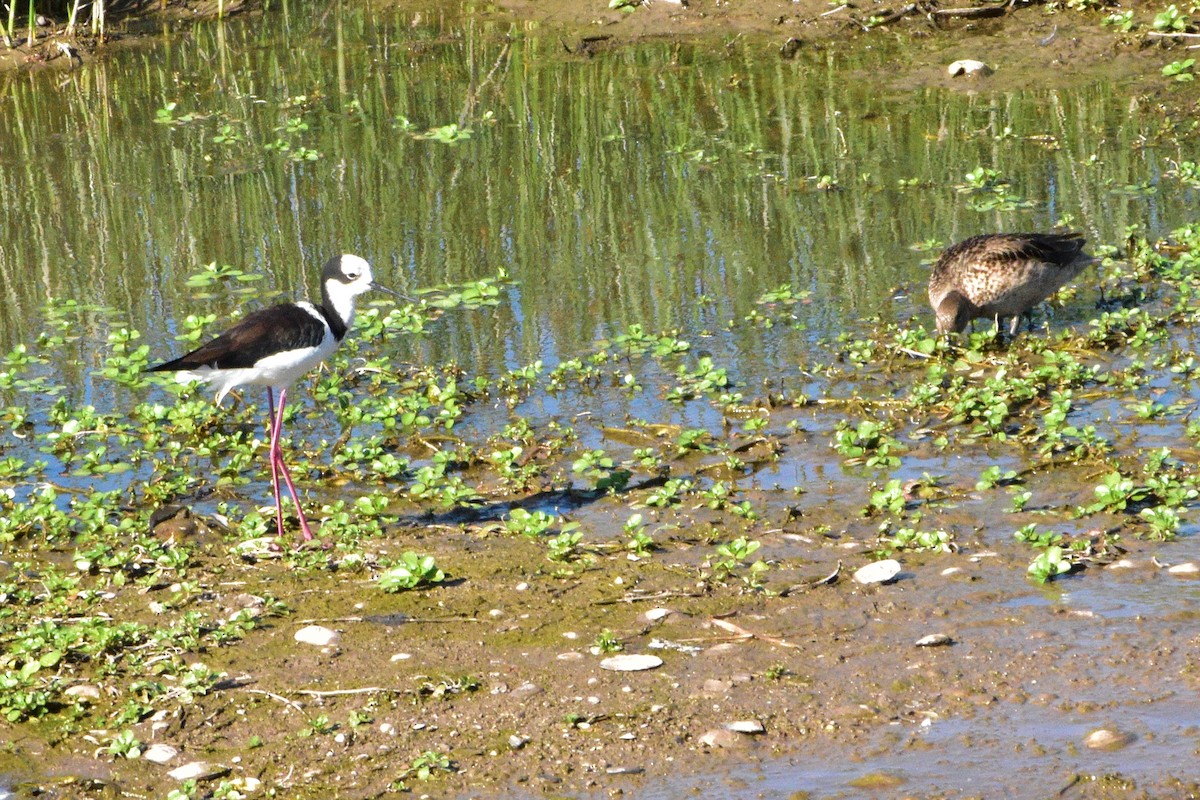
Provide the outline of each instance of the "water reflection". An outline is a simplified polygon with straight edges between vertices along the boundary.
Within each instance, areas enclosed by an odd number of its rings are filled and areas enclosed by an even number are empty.
[[[652,330],[673,329],[721,356],[739,378],[762,379],[810,352],[812,339],[871,324],[869,319],[930,321],[921,287],[926,273],[912,245],[993,229],[1046,228],[1064,218],[1099,242],[1120,243],[1126,226],[1139,223],[1159,232],[1183,221],[1192,197],[1162,175],[1168,155],[1151,148],[1158,122],[1111,86],[970,96],[934,90],[890,94],[859,78],[889,63],[886,51],[780,60],[749,44],[734,49],[650,44],[586,58],[565,54],[558,39],[511,36],[507,28],[426,10],[362,11],[334,8],[208,25],[67,75],[14,75],[4,78],[9,112],[0,117],[0,197],[8,233],[0,245],[0,348],[22,341],[47,298],[68,298],[115,308],[116,318],[96,321],[95,343],[109,324],[132,325],[163,346],[181,315],[211,310],[229,316],[245,299],[231,295],[197,299],[183,281],[212,260],[268,273],[268,293],[312,285],[315,266],[333,250],[363,251],[400,290],[509,271],[521,286],[493,317],[449,318],[404,357],[459,362],[474,372],[578,355],[596,339],[637,321]],[[759,328],[722,332],[723,322],[750,313],[763,291],[785,284],[812,295],[788,311],[796,318],[766,337]],[[1033,206],[980,211],[980,197],[956,189],[980,166],[1007,180],[1005,196]]]

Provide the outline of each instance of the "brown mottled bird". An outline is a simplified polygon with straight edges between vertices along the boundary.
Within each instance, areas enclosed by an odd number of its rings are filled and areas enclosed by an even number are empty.
[[[1011,317],[1010,334],[1015,334],[1021,317],[1035,305],[1048,297],[1094,262],[1092,257],[1083,252],[1085,241],[1081,234],[1002,233],[977,235],[948,247],[934,266],[930,278],[928,294],[937,319],[938,333],[961,332],[974,318],[994,318],[998,328],[1000,317]]]

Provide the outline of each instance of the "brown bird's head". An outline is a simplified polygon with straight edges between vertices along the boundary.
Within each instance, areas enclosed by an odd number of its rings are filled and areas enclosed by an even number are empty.
[[[979,316],[977,307],[964,295],[956,290],[947,293],[940,301],[935,309],[937,324],[938,334],[961,333],[971,320]]]

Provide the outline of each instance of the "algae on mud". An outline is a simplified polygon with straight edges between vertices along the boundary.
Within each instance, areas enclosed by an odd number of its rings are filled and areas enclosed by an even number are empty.
[[[928,88],[915,97],[858,78],[922,58],[904,47],[769,60],[753,41],[722,48],[651,42],[582,59],[552,37],[507,37],[507,26],[402,11],[378,16],[345,9],[333,50],[296,17],[280,30],[240,23],[197,28],[193,40],[81,70],[51,104],[41,83],[9,86],[15,114],[0,121],[20,160],[0,160],[0,194],[17,223],[0,245],[7,297],[0,387],[6,393],[0,630],[5,771],[30,792],[61,796],[249,794],[250,779],[289,797],[518,794],[668,796],[724,773],[726,794],[849,793],[856,782],[903,779],[906,792],[956,794],[967,772],[1006,796],[1030,796],[1017,766],[1086,793],[1067,773],[1120,773],[1129,783],[1096,791],[1176,796],[1195,788],[1178,753],[1194,745],[1194,584],[1156,566],[1195,560],[1195,263],[1200,252],[1187,164],[1195,133],[1110,83],[966,96]],[[306,490],[322,510],[321,547],[293,551],[272,540],[258,451],[266,444],[253,403],[217,411],[205,396],[144,383],[148,343],[200,335],[249,301],[244,276],[266,273],[252,293],[302,283],[304,255],[333,244],[364,251],[404,289],[446,283],[444,309],[365,310],[353,344],[308,385],[295,416]],[[982,331],[952,347],[936,341],[920,297],[920,250],[984,227],[1048,227],[1069,217],[1102,246],[1105,299],[1087,282],[1040,314],[1041,331],[1004,346]],[[437,586],[388,595],[377,580],[410,552],[431,556],[446,576]],[[132,754],[135,743],[168,742],[216,776],[190,786]],[[599,669],[604,650],[659,654],[662,668],[622,676]],[[885,556],[903,563],[897,583],[863,588],[846,578],[854,567]],[[1136,734],[1124,751],[1095,754],[1078,746],[1100,724]],[[1026,580],[1029,563],[1054,549],[1076,572],[1042,585]],[[329,652],[293,641],[311,623],[340,631]],[[762,737],[704,735],[750,719],[766,728]],[[921,771],[903,757],[955,761],[955,769]],[[462,308],[482,296],[502,303],[491,317]],[[931,633],[950,636],[951,647],[916,648]]]

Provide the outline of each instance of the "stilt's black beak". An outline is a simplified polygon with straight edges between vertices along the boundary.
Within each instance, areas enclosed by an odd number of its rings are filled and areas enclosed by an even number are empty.
[[[407,302],[415,304],[418,304],[420,301],[398,292],[382,285],[376,282],[372,282],[370,286],[371,289],[380,291]]]

